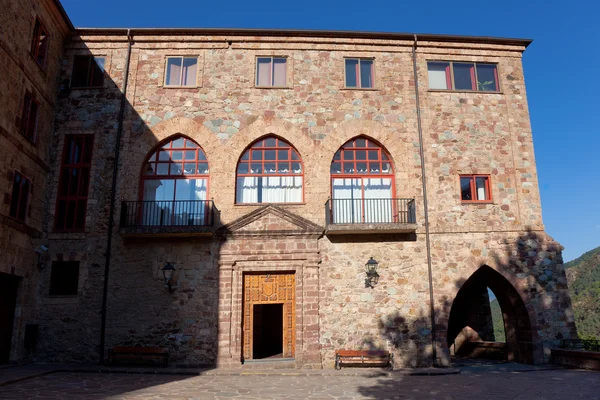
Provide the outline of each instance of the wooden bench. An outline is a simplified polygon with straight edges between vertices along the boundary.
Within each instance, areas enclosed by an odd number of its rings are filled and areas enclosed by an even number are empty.
[[[126,346],[114,346],[109,353],[109,361],[111,364],[115,364],[118,358],[122,360],[135,361],[140,361],[162,359],[162,367],[167,367],[168,363],[169,354],[167,349],[159,347]]]
[[[374,367],[378,366],[381,367],[388,367],[391,371],[393,368],[393,354],[385,350],[337,350],[335,356],[335,368],[339,370],[343,366]]]

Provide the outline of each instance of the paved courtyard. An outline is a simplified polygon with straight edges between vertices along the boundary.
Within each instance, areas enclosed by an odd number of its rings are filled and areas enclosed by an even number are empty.
[[[188,400],[203,399],[463,399],[600,399],[600,373],[575,370],[552,370],[521,372],[467,370],[457,375],[429,376],[409,376],[400,374],[362,375],[353,376],[333,374],[321,375],[308,375],[296,372],[273,374],[249,373],[241,375],[206,375],[196,376],[75,372],[58,372],[0,387],[0,399],[62,399],[184,399]]]

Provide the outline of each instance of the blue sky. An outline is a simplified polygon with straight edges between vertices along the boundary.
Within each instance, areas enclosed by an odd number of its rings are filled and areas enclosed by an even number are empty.
[[[409,2],[372,0],[368,1],[343,0],[329,1],[254,1],[142,0],[105,0],[98,2],[75,0],[61,0],[75,27],[203,27],[282,28],[350,30],[431,33],[530,38],[535,40],[523,57],[546,231],[565,247],[564,258],[568,261],[595,247],[600,246],[600,213],[597,208],[600,197],[600,128],[600,31],[599,26],[600,2],[592,0],[519,0],[464,2],[434,0]]]

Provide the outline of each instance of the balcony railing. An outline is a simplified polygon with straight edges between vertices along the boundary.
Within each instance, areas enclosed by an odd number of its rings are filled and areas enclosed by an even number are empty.
[[[416,220],[415,199],[408,199],[397,198],[395,199],[331,199],[326,202],[326,219],[327,225],[342,224],[416,224]]]
[[[212,200],[182,200],[178,201],[122,201],[121,218],[120,222],[122,228],[159,227],[212,227],[214,224],[215,212],[218,212]]]

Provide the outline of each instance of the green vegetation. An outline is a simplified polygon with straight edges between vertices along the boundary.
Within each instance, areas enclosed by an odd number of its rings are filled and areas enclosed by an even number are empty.
[[[587,252],[578,258],[565,264],[566,273],[569,282],[569,286],[574,312],[576,324],[580,338],[585,339],[600,339],[600,247]]]
[[[505,342],[505,337],[504,324],[502,312],[499,304],[497,299],[493,299],[490,303],[494,332],[495,342]]]

